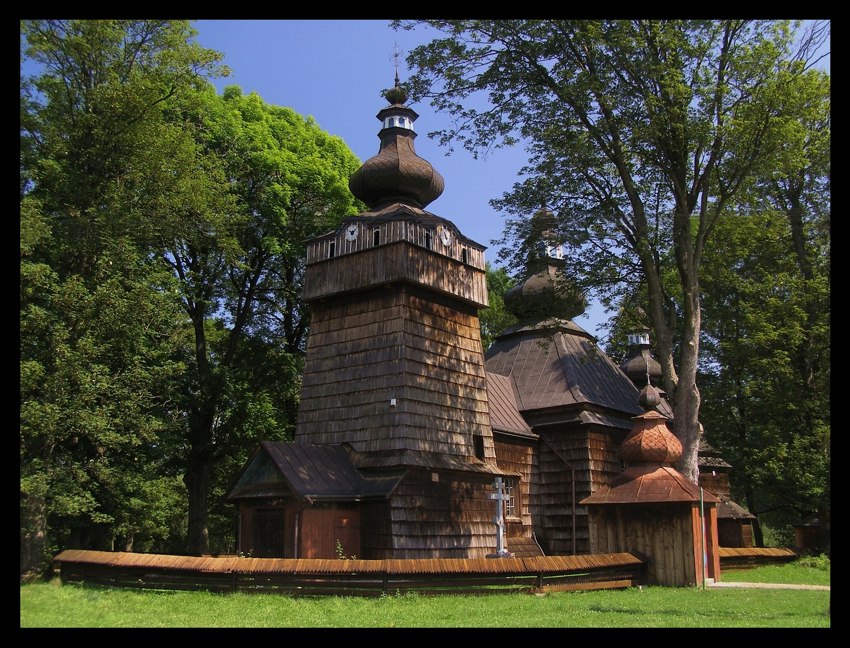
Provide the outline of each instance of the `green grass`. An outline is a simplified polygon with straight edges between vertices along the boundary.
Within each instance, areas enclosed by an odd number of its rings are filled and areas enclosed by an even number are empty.
[[[829,560],[823,557],[805,558],[788,564],[763,566],[754,569],[736,570],[725,570],[721,572],[721,580],[732,582],[757,582],[820,585],[830,585],[830,565]]]
[[[658,628],[675,627],[700,628],[760,627],[793,628],[830,628],[830,592],[805,590],[680,588],[647,587],[640,589],[555,593],[543,595],[509,594],[428,597],[415,594],[374,598],[346,597],[293,597],[267,594],[154,591],[63,585],[55,581],[21,585],[21,627],[290,627],[294,628],[491,627]],[[724,577],[748,581],[828,584],[829,571],[795,564],[724,573]],[[791,580],[774,581],[776,573]]]

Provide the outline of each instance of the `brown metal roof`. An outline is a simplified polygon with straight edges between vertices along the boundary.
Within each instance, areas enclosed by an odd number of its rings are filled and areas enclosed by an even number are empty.
[[[287,443],[263,441],[258,450],[243,470],[241,477],[227,499],[276,495],[283,492],[281,479],[293,494],[301,499],[322,500],[356,500],[370,498],[380,498],[388,496],[400,479],[400,475],[373,477],[367,477],[361,474],[354,464],[348,450],[343,445],[318,445],[306,443]],[[270,477],[267,473],[257,481],[244,478],[252,472],[252,467],[264,460],[264,456],[270,459],[279,474]]]
[[[507,474],[500,469],[493,463],[485,462],[472,456],[466,457],[460,457],[432,452],[401,450],[392,454],[384,453],[377,455],[365,456],[357,462],[358,467],[365,472],[369,469],[382,469],[406,467],[415,467],[427,469],[437,469],[462,472],[468,472],[497,475]]]
[[[728,498],[721,498],[717,508],[717,514],[719,519],[754,519],[757,517],[730,499]]]
[[[487,371],[513,377],[517,389],[521,411],[584,404],[592,404],[634,415],[642,411],[638,405],[638,390],[631,381],[595,343],[592,337],[571,322],[564,320],[549,320],[536,326],[510,330],[497,338],[485,355]]]
[[[710,445],[704,436],[700,436],[699,443],[698,466],[701,468],[732,468],[732,466],[722,458],[721,454],[717,449]]]
[[[700,500],[700,488],[671,467],[656,464],[632,466],[612,479],[609,485],[600,488],[591,495],[580,502],[580,504],[619,504],[661,502],[692,502]],[[703,491],[702,498],[704,502],[715,503],[719,500],[707,491]]]
[[[500,432],[532,438],[537,438],[519,412],[516,389],[511,377],[487,372],[486,377],[491,427],[494,432]]]

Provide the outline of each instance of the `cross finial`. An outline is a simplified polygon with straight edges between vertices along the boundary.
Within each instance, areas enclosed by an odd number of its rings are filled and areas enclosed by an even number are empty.
[[[392,56],[393,61],[394,65],[395,75],[395,85],[398,86],[400,85],[399,76],[399,62],[402,52],[398,45],[397,40],[394,45]]]

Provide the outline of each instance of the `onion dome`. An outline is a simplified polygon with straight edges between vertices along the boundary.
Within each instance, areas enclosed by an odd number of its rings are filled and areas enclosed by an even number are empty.
[[[366,161],[350,178],[349,187],[352,193],[371,208],[397,203],[423,208],[442,194],[445,181],[429,162],[416,154],[414,144],[416,134],[413,130],[413,123],[418,117],[417,113],[405,105],[407,94],[396,77],[395,86],[382,94],[391,103],[376,115],[384,126],[379,133],[380,147],[378,154]]]
[[[629,377],[636,386],[640,387],[649,384],[658,384],[662,376],[662,369],[660,363],[652,357],[650,350],[649,333],[646,329],[628,335],[629,347],[629,355],[620,367],[623,372]]]
[[[585,311],[587,304],[584,294],[558,271],[563,267],[563,248],[555,242],[556,219],[554,214],[544,206],[532,216],[530,223],[530,232],[523,246],[527,248],[526,279],[506,292],[503,298],[505,307],[521,321],[530,322],[539,322],[548,318],[572,319]]]
[[[631,465],[638,464],[673,464],[681,457],[683,449],[681,443],[670,431],[665,417],[656,411],[651,410],[633,418],[633,429],[620,446],[620,458]]]
[[[544,270],[535,274],[506,292],[503,298],[505,307],[521,321],[528,322],[536,322],[551,318],[571,319],[583,313],[586,307],[585,297],[578,289],[568,283],[563,277],[558,275],[558,267],[551,265]]]

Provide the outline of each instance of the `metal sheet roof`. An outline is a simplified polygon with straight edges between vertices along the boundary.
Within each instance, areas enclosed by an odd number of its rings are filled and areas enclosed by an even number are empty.
[[[487,372],[486,378],[491,427],[496,432],[503,432],[515,435],[536,439],[537,436],[522,417],[519,412],[516,389],[511,377]]]
[[[517,388],[520,411],[583,404],[592,404],[634,415],[642,413],[638,403],[638,390],[631,381],[591,339],[564,322],[562,326],[550,327],[528,327],[500,336],[486,352],[486,369],[491,372],[512,377]]]
[[[386,497],[398,483],[400,475],[371,477],[365,476],[356,468],[348,450],[343,445],[318,445],[306,443],[288,443],[263,441],[252,459],[243,471],[243,477],[251,472],[252,467],[266,457],[270,460],[279,474],[279,479],[264,479],[258,483],[241,478],[227,498],[257,497],[257,492],[280,493],[281,479],[299,499],[326,500],[352,500]]]

